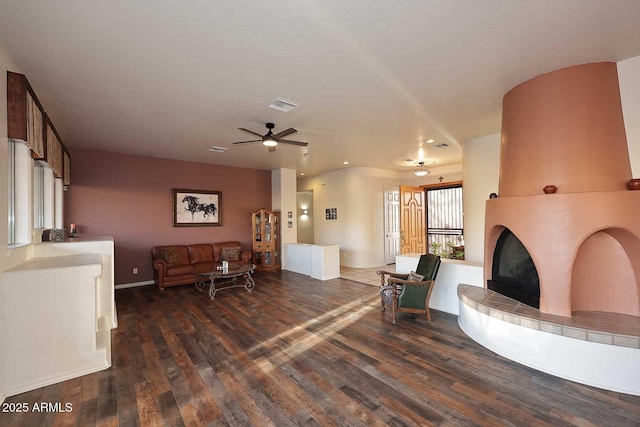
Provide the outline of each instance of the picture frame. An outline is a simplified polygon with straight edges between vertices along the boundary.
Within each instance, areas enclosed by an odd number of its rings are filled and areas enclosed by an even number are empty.
[[[173,227],[189,227],[218,226],[222,226],[222,195],[221,191],[198,190],[186,189],[178,189],[174,188],[172,191],[173,215]]]
[[[337,208],[328,208],[324,211],[326,212],[325,219],[328,220],[337,220]]]

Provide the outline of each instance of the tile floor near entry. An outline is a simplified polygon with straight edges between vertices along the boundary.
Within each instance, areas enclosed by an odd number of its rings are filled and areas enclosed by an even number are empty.
[[[391,264],[372,268],[355,268],[340,266],[340,277],[346,279],[351,280],[373,286],[380,287],[380,276],[376,275],[376,271],[381,270],[395,273],[395,264]]]

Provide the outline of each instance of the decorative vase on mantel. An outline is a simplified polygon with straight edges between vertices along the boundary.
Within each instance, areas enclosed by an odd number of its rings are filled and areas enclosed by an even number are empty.
[[[640,190],[640,179],[630,179],[627,183],[627,188],[630,190]]]
[[[546,194],[551,194],[556,193],[557,189],[558,188],[554,185],[545,185],[547,186],[543,187],[543,192]]]

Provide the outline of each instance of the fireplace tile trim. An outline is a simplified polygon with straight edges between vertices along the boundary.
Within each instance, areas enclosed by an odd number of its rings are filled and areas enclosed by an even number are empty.
[[[640,318],[632,316],[620,315],[609,313],[595,314],[596,316],[604,318],[605,322],[590,317],[594,314],[577,315],[566,317],[547,314],[522,304],[512,299],[488,289],[464,284],[459,284],[457,289],[458,297],[464,304],[477,311],[500,320],[525,327],[575,339],[603,344],[640,349]]]

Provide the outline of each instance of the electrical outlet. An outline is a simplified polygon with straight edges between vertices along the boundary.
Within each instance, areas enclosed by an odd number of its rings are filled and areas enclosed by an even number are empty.
[[[133,272],[134,276],[136,274],[138,274],[138,268],[133,268]]]

